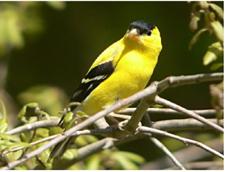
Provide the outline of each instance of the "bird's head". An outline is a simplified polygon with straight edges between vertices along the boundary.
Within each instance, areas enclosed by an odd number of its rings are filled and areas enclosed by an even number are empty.
[[[133,21],[129,26],[124,38],[126,42],[136,46],[137,45],[139,46],[137,47],[148,48],[157,48],[161,50],[162,47],[161,42],[161,38],[160,33],[157,27],[153,24],[149,24],[142,21]]]

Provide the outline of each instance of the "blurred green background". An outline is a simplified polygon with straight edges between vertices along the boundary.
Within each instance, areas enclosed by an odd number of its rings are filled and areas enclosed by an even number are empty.
[[[175,75],[182,75],[204,73],[212,72],[209,68],[202,65],[202,58],[213,38],[207,35],[208,33],[202,35],[199,41],[194,45],[192,50],[188,50],[188,45],[193,35],[189,28],[191,3],[183,2],[67,2],[63,3],[39,2],[9,2],[11,3],[0,2],[0,13],[5,10],[11,11],[4,14],[0,14],[0,22],[7,24],[9,33],[6,43],[0,41],[0,62],[6,68],[7,72],[3,88],[7,91],[18,109],[25,103],[38,100],[29,97],[29,91],[36,93],[40,96],[40,91],[47,86],[53,86],[55,90],[51,93],[43,94],[44,98],[39,100],[48,99],[56,98],[62,103],[53,113],[61,109],[78,85],[91,64],[100,53],[111,44],[121,38],[125,33],[129,23],[135,20],[144,20],[148,22],[156,24],[159,28],[161,33],[163,47],[158,64],[150,81],[161,80],[168,76]],[[163,93],[162,96],[183,106],[192,109],[202,109],[211,107],[208,84],[193,85],[181,87],[174,89],[170,89]],[[131,150],[140,154],[149,159],[150,151],[146,151],[145,145],[149,144],[149,150],[151,147],[150,141],[146,140],[141,140],[135,143],[140,149],[137,150],[135,144],[126,145],[125,149]],[[6,33],[4,28],[0,30],[0,40]],[[42,86],[30,91],[29,89],[35,86]],[[218,2],[221,7],[223,2]],[[153,151],[151,155],[157,155]]]

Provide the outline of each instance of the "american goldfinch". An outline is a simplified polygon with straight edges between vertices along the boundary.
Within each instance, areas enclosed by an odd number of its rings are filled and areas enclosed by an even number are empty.
[[[71,99],[72,102],[82,102],[78,109],[88,115],[92,115],[101,110],[105,108],[119,100],[127,97],[143,89],[147,84],[150,78],[157,63],[158,57],[162,47],[160,33],[158,29],[155,25],[146,23],[141,21],[136,21],[131,23],[125,35],[118,41],[114,43],[105,50],[99,56],[94,62],[85,76],[82,80],[80,85],[73,95]]]
[[[127,97],[145,88],[150,78],[157,63],[159,54],[160,54],[162,48],[160,32],[156,26],[152,24],[148,24],[142,21],[135,21],[130,24],[126,33],[121,39],[111,45],[99,55],[99,56],[94,62],[85,76],[82,80],[80,85],[71,98],[71,102],[78,102],[82,103],[75,109],[75,112],[79,111],[84,113],[87,115],[92,115],[105,108],[106,108],[119,100]]]

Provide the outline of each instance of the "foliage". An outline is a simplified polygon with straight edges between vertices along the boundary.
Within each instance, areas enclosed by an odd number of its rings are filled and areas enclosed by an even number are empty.
[[[203,57],[203,65],[208,66],[206,65],[211,65],[211,69],[213,70],[217,70],[219,68],[223,66],[222,60],[223,56],[223,51],[224,33],[224,29],[222,24],[223,22],[223,9],[219,6],[213,3],[211,3],[202,1],[200,2],[196,2],[192,7],[191,17],[190,24],[190,29],[193,31],[197,31],[190,42],[189,47],[190,48],[197,42],[200,37],[204,32],[208,32],[210,35],[214,36],[215,42],[211,43],[208,47],[208,49]],[[203,26],[198,26],[201,21],[202,19]]]
[[[162,31],[162,37],[165,41],[164,50],[159,63],[163,62],[161,69],[155,69],[159,74],[156,79],[176,73],[176,70],[183,74],[191,71],[190,66],[197,63],[195,58],[193,62],[185,57],[185,53],[182,48],[180,57],[179,50],[175,51],[174,46],[178,42],[169,35],[177,36],[181,32],[184,36],[181,44],[186,48],[185,40],[190,40],[180,29],[179,24],[185,16],[183,11],[177,8],[182,17],[176,21],[168,20],[164,14],[164,10],[168,10],[168,16],[177,17],[177,12],[169,8],[173,7],[162,8],[161,5],[147,3],[139,7],[135,4],[119,3],[120,9],[116,3],[112,3],[113,12],[117,11],[117,13],[108,12],[103,4],[104,8],[98,4],[90,3],[86,5],[77,3],[52,2],[0,2],[0,79],[5,79],[0,86],[0,167],[19,159],[28,153],[42,146],[50,140],[44,140],[62,133],[67,126],[41,127],[33,130],[23,131],[16,134],[7,134],[11,129],[20,126],[25,126],[33,123],[56,118],[62,115],[62,111],[68,100],[67,94],[63,90],[71,91],[74,81],[79,79],[79,71],[83,70],[83,66],[88,65],[91,56],[96,53],[92,49],[107,46],[99,41],[109,38],[107,44],[116,40],[122,29],[117,33],[119,23],[123,27],[133,19],[134,8],[138,19],[152,14],[158,22]],[[83,160],[68,166],[68,162],[79,157],[78,150],[83,147],[102,139],[103,135],[98,137],[90,134],[76,137],[60,159],[53,160],[48,158],[52,148],[41,153],[36,157],[14,168],[19,170],[36,169],[57,169],[62,168],[73,169],[120,169],[133,170],[140,169],[142,165],[151,161],[157,161],[162,155],[161,151],[152,146],[145,146],[149,143],[143,140],[129,144],[125,144],[125,148],[121,147],[103,150],[94,154]],[[209,70],[196,65],[194,72],[221,70],[223,66],[223,10],[218,4],[211,2],[193,2],[191,10],[190,29],[195,33],[189,44],[189,48],[198,47],[205,52],[202,58],[203,66],[210,66]],[[210,90],[200,87],[198,91],[205,91],[202,96],[194,98],[190,91],[182,91],[182,100],[179,100],[179,89],[171,93],[177,101],[185,102],[191,108],[212,106],[217,112],[218,124],[223,117],[223,82],[215,85],[210,85]],[[194,137],[202,142],[222,137],[214,133],[175,132],[185,137]],[[166,138],[159,139],[173,152],[186,148],[182,145]],[[206,42],[207,50],[202,46],[200,36],[206,33],[205,37],[212,38],[210,43]],[[73,113],[68,113],[66,117],[68,122],[72,119]],[[166,52],[176,52],[177,59],[172,58],[174,54],[166,54]],[[172,24],[167,21],[176,22],[176,27]],[[99,19],[94,21],[90,16]],[[163,119],[171,118],[162,115]],[[153,107],[162,108],[158,104]],[[128,18],[122,18],[126,13]],[[62,55],[58,49],[63,49]],[[84,11],[82,16],[79,10]],[[39,41],[32,39],[38,37]],[[162,11],[157,14],[157,9]],[[67,43],[67,38],[72,41]],[[204,104],[198,100],[204,100]],[[175,8],[180,5],[174,4]],[[189,5],[185,3],[182,7]],[[149,10],[150,7],[156,11]],[[181,65],[183,60],[185,66]],[[106,23],[104,26],[99,23]],[[98,6],[98,10],[94,9]],[[16,123],[12,122],[16,119]]]

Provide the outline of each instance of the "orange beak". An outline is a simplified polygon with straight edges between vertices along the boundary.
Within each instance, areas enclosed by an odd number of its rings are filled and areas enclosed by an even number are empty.
[[[135,29],[133,29],[129,32],[127,33],[127,37],[132,40],[137,41],[139,41],[139,34],[137,30],[138,29],[133,28]]]

